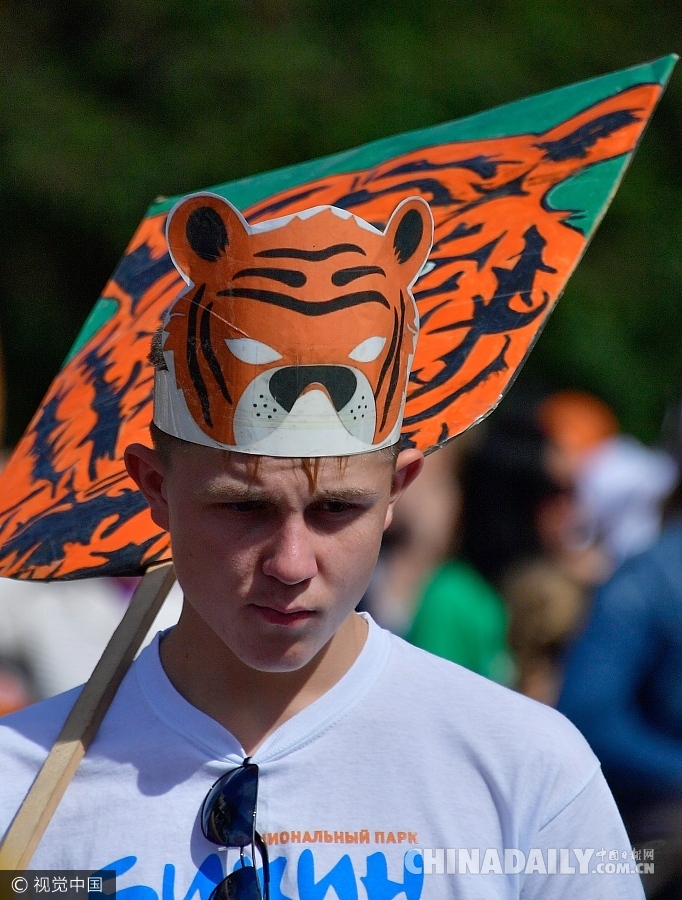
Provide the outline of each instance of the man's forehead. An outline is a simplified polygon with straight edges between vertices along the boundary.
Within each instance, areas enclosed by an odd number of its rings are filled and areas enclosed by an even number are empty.
[[[249,455],[206,447],[192,446],[188,453],[182,455],[179,475],[202,475],[203,489],[210,494],[220,495],[236,490],[266,491],[278,486],[303,484],[309,488],[311,493],[322,495],[332,492],[336,493],[359,494],[383,490],[393,470],[392,462],[386,454],[381,452],[362,454],[350,457],[324,457],[309,459]]]

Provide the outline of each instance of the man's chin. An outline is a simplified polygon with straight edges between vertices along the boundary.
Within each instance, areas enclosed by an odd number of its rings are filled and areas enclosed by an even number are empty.
[[[344,646],[346,642],[343,638],[351,639],[353,621],[356,617],[352,609],[340,621],[327,611],[301,611],[300,616],[294,618],[287,624],[277,624],[270,621],[273,617],[268,610],[250,608],[248,619],[243,621],[240,640],[236,644],[234,625],[223,633],[223,641],[242,664],[255,671],[272,675],[300,672],[308,667],[313,671],[331,649],[333,645]],[[363,622],[363,643],[366,629]]]
[[[260,635],[259,639],[255,640],[249,648],[244,647],[240,657],[242,662],[251,668],[262,673],[279,674],[299,672],[315,662],[324,652],[333,635],[311,627],[311,621],[304,621],[298,627],[276,626],[265,625],[269,633]],[[312,623],[317,623],[314,617]]]
[[[305,647],[290,648],[285,651],[268,653],[260,652],[256,654],[242,656],[242,662],[249,667],[264,674],[278,675],[299,672],[314,661],[320,649]]]

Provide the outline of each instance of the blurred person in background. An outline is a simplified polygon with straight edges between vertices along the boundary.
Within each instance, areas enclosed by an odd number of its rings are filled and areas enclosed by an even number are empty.
[[[618,435],[620,428],[616,415],[604,401],[587,392],[569,389],[552,392],[537,404],[537,424],[548,442],[546,454],[547,466],[555,481],[571,488],[564,493],[563,503],[554,504],[553,517],[545,514],[543,523],[546,541],[551,545],[551,552],[559,562],[560,568],[579,584],[590,589],[606,580],[613,570],[612,555],[601,538],[602,533],[595,524],[596,503],[592,501],[584,487],[585,475],[591,459],[599,456],[602,448]]]
[[[514,551],[516,557],[501,575],[500,588],[510,610],[509,643],[514,650],[518,668],[518,690],[548,705],[556,705],[561,687],[564,654],[583,621],[592,589],[610,575],[612,565],[610,553],[596,537],[597,533],[582,505],[580,482],[585,458],[619,432],[616,416],[603,401],[585,392],[566,390],[554,392],[529,404],[527,421],[524,426],[526,450],[517,449],[526,460],[518,482],[522,527],[518,535],[525,533],[524,545]]]
[[[0,655],[0,717],[23,708],[36,701],[32,683],[28,672],[12,660]]]
[[[631,839],[641,852],[655,850],[655,872],[643,876],[647,896],[659,900],[682,897],[682,487],[679,482],[664,507],[663,529],[657,540],[644,552],[628,557],[597,593],[587,625],[569,655],[559,709],[579,727],[598,756],[622,814]],[[675,445],[678,466],[682,452],[678,406]]]
[[[457,448],[450,461],[449,477],[457,492],[458,504],[449,523],[449,543],[437,564],[423,574],[414,596],[415,614],[407,639],[415,645],[500,683],[511,686],[515,683],[514,666],[507,644],[507,613],[501,595],[461,551],[464,531],[471,515],[470,505],[471,501],[463,475],[469,469],[470,459],[476,452],[471,445],[471,439],[468,435],[466,443],[453,442]],[[480,439],[480,425],[474,434],[474,442]]]
[[[541,552],[530,553],[505,573],[500,586],[510,612],[509,642],[517,658],[519,670],[518,690],[553,706],[557,703],[562,685],[564,657],[587,616],[593,594],[625,558],[651,545],[660,531],[662,501],[675,483],[678,468],[669,454],[645,446],[631,436],[621,433],[617,416],[603,400],[585,391],[561,390],[540,399],[532,417],[544,440],[539,443],[541,477],[553,484],[536,503],[531,523]]]
[[[660,532],[662,504],[677,482],[677,465],[671,455],[659,449],[647,447],[631,435],[623,434],[615,414],[601,399],[583,391],[565,390],[553,394],[540,404],[539,419],[541,426],[559,452],[556,461],[566,469],[566,476],[575,484],[575,496],[584,546],[598,548],[603,557],[602,581],[628,557],[643,551],[654,542]]]
[[[512,567],[502,580],[501,589],[508,610],[509,624],[507,640],[516,661],[516,688],[522,693],[549,706],[555,706],[559,695],[563,673],[563,657],[567,646],[575,635],[583,618],[586,604],[584,587],[565,572],[550,558],[540,555]]]
[[[561,452],[541,427],[539,412],[544,395],[538,389],[517,390],[507,408],[490,423],[480,445],[475,448],[462,471],[462,487],[465,500],[460,554],[498,591],[504,601],[507,619],[507,642],[516,664],[516,689],[547,705],[554,705],[558,696],[563,648],[575,632],[583,614],[585,599],[583,579],[587,565],[576,557],[572,538],[576,516],[574,487],[569,468],[562,460]]]
[[[405,637],[415,645],[506,685],[514,684],[514,667],[506,643],[507,616],[501,596],[473,567],[452,552],[459,542],[462,511],[462,492],[460,482],[461,460],[466,457],[473,431],[449,443],[437,453],[427,457],[420,477],[398,501],[393,522],[385,534],[378,565],[363,604],[379,624]]]
[[[559,452],[539,426],[537,393],[516,389],[496,413],[473,432],[468,446],[460,449],[451,477],[458,483],[461,497],[459,520],[454,530],[448,558],[430,575],[419,597],[418,608],[408,639],[417,645],[500,682],[514,686],[535,699],[553,705],[558,695],[558,670],[562,648],[575,631],[584,607],[584,587],[572,570],[577,567],[569,535],[575,517],[572,484],[567,478],[568,466],[557,461]]]

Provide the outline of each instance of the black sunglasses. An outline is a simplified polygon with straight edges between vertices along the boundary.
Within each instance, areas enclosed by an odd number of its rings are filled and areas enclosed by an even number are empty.
[[[239,848],[241,866],[228,875],[213,891],[209,900],[269,900],[269,861],[267,847],[255,827],[259,768],[247,758],[241,766],[226,773],[213,784],[204,801],[201,812],[201,825],[204,836],[217,845],[229,848]],[[262,858],[263,886],[262,891],[255,864],[247,865],[244,855],[245,847],[258,848]]]

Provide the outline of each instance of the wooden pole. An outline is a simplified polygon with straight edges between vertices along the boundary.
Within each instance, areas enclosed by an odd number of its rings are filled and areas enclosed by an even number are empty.
[[[0,849],[0,870],[22,870],[27,867],[83,756],[92,742],[124,676],[175,580],[172,561],[150,567],[139,584],[126,612],[93,672],[76,701],[57,739],[10,826]]]

